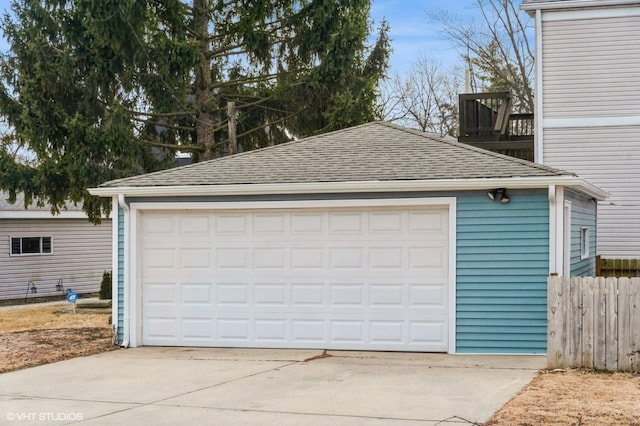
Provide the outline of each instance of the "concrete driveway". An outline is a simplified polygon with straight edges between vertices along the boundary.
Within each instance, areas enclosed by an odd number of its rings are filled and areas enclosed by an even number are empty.
[[[28,425],[83,423],[89,425],[135,425],[139,424],[172,425],[189,424],[242,425],[270,424],[287,425],[431,425],[440,424],[453,425],[482,423],[532,379],[538,370],[544,367],[545,358],[538,356],[474,356],[433,354],[332,351],[323,357],[322,351],[172,348],[155,348],[146,347],[116,351],[75,359],[0,375],[0,424]]]

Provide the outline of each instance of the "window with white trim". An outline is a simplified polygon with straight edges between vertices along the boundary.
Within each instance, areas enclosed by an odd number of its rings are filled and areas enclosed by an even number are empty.
[[[589,244],[590,246],[589,238],[589,228],[587,227],[582,227],[580,231],[580,247],[581,259],[585,259],[589,257]]]
[[[52,237],[48,236],[46,237],[10,237],[10,256],[17,256],[26,255],[53,254],[52,245]]]

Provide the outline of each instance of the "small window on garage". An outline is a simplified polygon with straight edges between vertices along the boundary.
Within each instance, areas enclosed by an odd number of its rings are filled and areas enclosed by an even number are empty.
[[[589,247],[590,243],[589,239],[590,237],[589,232],[589,228],[587,227],[583,227],[581,228],[580,237],[581,259],[585,259],[589,257]]]
[[[39,237],[10,237],[11,243],[11,249],[10,256],[30,255],[52,254],[52,237],[48,236],[44,237],[37,236]]]

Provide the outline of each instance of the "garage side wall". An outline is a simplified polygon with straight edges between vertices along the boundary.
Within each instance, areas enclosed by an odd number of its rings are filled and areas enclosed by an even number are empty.
[[[596,270],[597,240],[597,230],[596,226],[597,218],[597,203],[593,199],[585,197],[570,191],[565,191],[565,200],[571,201],[571,235],[570,276],[595,276]],[[587,246],[586,253],[583,253],[582,245],[585,232],[587,234],[585,242]]]
[[[546,352],[546,282],[549,269],[549,205],[546,191],[508,191],[511,201],[507,204],[490,201],[484,193],[458,195],[457,230],[457,339],[456,352],[461,353],[512,353],[541,354]]]

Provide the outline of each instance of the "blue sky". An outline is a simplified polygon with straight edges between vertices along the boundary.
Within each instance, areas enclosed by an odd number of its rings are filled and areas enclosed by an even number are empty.
[[[433,60],[444,65],[450,65],[459,63],[459,56],[448,40],[441,34],[439,24],[431,22],[428,13],[432,11],[444,10],[461,18],[466,21],[472,20],[477,13],[477,8],[471,7],[476,3],[472,0],[372,0],[371,17],[376,28],[384,17],[391,26],[390,35],[392,46],[394,51],[390,59],[390,66],[389,75],[396,73],[402,74],[408,71],[417,57],[424,55]]]

